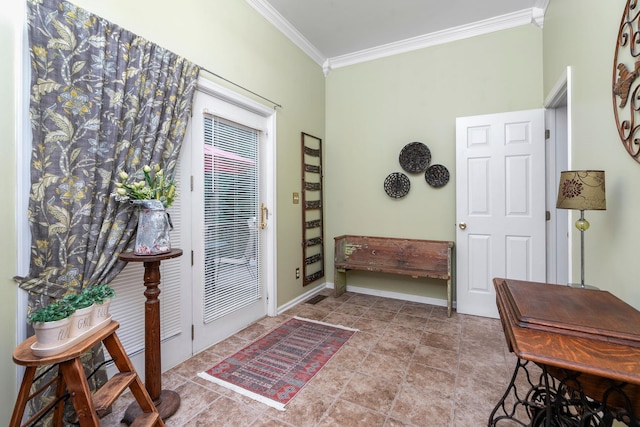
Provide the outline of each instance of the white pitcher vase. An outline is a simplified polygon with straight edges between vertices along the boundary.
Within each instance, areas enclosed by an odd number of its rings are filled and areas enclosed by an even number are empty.
[[[155,255],[169,252],[171,250],[170,237],[170,232],[173,228],[168,214],[161,201],[157,200],[133,200],[132,203],[139,206],[139,212],[138,225],[134,253],[138,255]]]

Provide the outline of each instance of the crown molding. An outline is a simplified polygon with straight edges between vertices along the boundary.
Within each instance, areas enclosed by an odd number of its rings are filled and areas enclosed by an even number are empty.
[[[329,74],[331,70],[373,60],[447,43],[533,23],[542,29],[544,17],[549,0],[537,0],[534,7],[472,23],[403,40],[339,56],[327,58],[297,30],[276,10],[265,0],[246,0],[252,7],[287,37],[313,60],[322,67],[325,77]]]
[[[275,9],[265,0],[246,0],[248,4],[252,7],[280,31],[304,52],[318,64],[322,66],[327,58],[294,27]]]
[[[476,22],[400,41],[340,56],[329,58],[325,69],[334,69],[408,52],[486,34],[493,32],[533,23],[533,9],[523,9],[523,10]]]
[[[533,21],[538,27],[543,28],[544,18],[545,13],[549,3],[549,0],[536,0],[534,7],[532,9],[532,13]]]

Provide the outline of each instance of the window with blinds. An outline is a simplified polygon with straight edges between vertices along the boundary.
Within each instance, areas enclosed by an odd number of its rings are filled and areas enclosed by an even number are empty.
[[[209,323],[253,303],[262,297],[259,274],[260,250],[258,227],[259,199],[259,131],[214,116],[205,116],[204,121],[204,224],[205,233],[203,322]]]

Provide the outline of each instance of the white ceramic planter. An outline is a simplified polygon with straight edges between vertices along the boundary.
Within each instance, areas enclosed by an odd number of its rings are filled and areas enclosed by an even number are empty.
[[[94,304],[93,307],[91,325],[94,326],[106,320],[109,316],[109,308],[111,300],[110,298],[105,300],[100,304]]]
[[[92,313],[94,308],[94,303],[91,306],[84,308],[76,310],[71,317],[71,322],[69,334],[69,337],[72,338],[82,334],[91,328]]]
[[[38,344],[44,347],[51,347],[61,345],[68,341],[71,322],[71,318],[66,318],[61,320],[42,323],[34,323],[33,326]]]

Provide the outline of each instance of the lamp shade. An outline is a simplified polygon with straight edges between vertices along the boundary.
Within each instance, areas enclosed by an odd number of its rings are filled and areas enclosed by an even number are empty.
[[[557,208],[565,209],[586,210],[606,210],[605,183],[605,175],[604,171],[592,170],[580,170],[576,171],[561,171],[557,202]]]

